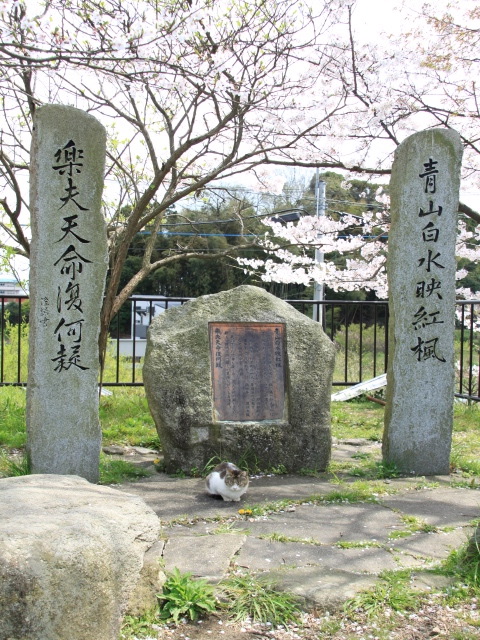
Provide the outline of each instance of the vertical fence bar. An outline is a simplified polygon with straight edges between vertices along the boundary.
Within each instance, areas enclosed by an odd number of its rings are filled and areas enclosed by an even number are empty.
[[[342,305],[345,310],[345,344],[344,367],[344,380],[347,385],[348,381],[348,357],[349,327],[348,320],[349,320],[347,311],[348,307],[346,305]]]
[[[468,388],[468,395],[471,396],[473,395],[473,357],[474,335],[474,306],[472,302],[470,305],[470,315],[469,338],[469,365]]]
[[[17,350],[17,383],[21,383],[21,339],[22,317],[21,302],[21,298],[18,298],[17,303],[18,301],[18,316],[17,337],[18,341]]]
[[[120,310],[116,317],[116,367],[115,382],[118,384],[120,381]]]
[[[329,336],[332,341],[334,340],[334,307],[332,303],[330,306],[331,313],[330,332],[330,336]]]
[[[360,303],[360,307],[359,332],[359,381],[362,381],[363,367],[362,368],[363,362],[363,303]]]
[[[5,299],[6,298],[2,297],[1,304],[1,348],[0,371],[0,382],[3,383],[4,381],[4,367],[5,345]]]
[[[460,350],[459,373],[459,386],[458,391],[461,395],[463,392],[463,381],[464,359],[464,345],[465,323],[465,306],[463,303],[461,306],[461,315],[460,338]]]
[[[135,372],[136,352],[136,322],[137,306],[137,302],[138,301],[134,300],[133,307],[133,321],[132,325],[133,327],[132,358],[132,385],[136,384],[135,383],[135,376],[136,370]]]
[[[384,361],[384,369],[386,373],[388,366],[389,343],[389,307],[387,302],[385,305],[385,338]]]
[[[477,351],[478,359],[477,380],[477,396],[480,396],[480,349],[479,351]]]
[[[375,378],[377,375],[377,328],[378,316],[377,309],[378,309],[377,305],[373,305],[373,314],[374,318],[373,325],[373,330],[374,334],[373,341],[373,377]]]

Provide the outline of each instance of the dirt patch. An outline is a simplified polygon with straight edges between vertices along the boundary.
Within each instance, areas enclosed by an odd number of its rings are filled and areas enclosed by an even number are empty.
[[[203,621],[171,627],[160,625],[153,627],[149,640],[352,640],[379,640],[385,638],[387,633],[390,640],[424,640],[429,638],[441,640],[450,640],[456,636],[471,640],[480,636],[480,613],[476,599],[469,603],[452,607],[436,604],[434,595],[424,606],[414,612],[397,613],[386,610],[383,618],[370,621],[359,612],[354,621],[340,615],[323,615],[319,617],[309,614],[304,614],[300,624],[274,629],[269,625],[247,622],[232,622],[225,618],[213,616]]]

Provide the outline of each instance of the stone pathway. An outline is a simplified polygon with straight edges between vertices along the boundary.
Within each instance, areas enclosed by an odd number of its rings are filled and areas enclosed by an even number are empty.
[[[472,534],[471,522],[480,517],[480,490],[476,488],[454,488],[448,476],[428,478],[405,478],[380,481],[379,488],[389,491],[378,495],[375,502],[321,502],[321,496],[348,489],[348,482],[334,482],[325,474],[318,478],[295,476],[265,476],[252,479],[247,493],[240,503],[227,503],[206,495],[202,479],[170,477],[157,473],[151,477],[119,487],[126,492],[141,496],[158,515],[162,523],[162,538],[157,550],[168,571],[175,567],[216,583],[235,568],[271,575],[280,587],[303,598],[307,607],[316,610],[334,610],[359,591],[374,585],[382,571],[406,568],[414,569],[414,582],[420,590],[445,586],[445,578],[424,572],[446,558],[452,549],[460,547]],[[378,452],[378,445],[361,441],[349,441],[336,444],[333,457],[339,461],[362,452]],[[258,516],[238,513],[256,505],[267,505],[265,513]],[[270,513],[267,504],[284,500],[285,510]],[[150,455],[137,453],[137,458]]]

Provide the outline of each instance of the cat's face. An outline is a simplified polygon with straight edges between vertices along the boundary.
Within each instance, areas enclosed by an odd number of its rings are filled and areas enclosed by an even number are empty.
[[[226,485],[229,487],[234,487],[235,485],[239,487],[245,487],[248,483],[248,476],[246,472],[241,470],[233,470],[227,469],[224,480]]]

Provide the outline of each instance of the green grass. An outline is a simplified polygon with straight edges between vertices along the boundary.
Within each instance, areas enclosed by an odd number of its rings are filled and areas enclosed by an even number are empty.
[[[30,473],[29,464],[26,456],[22,454],[14,456],[8,456],[8,450],[4,449],[0,449],[0,477],[10,477],[27,475]]]
[[[143,388],[115,388],[112,396],[102,396],[100,400],[100,417],[104,445],[115,444],[130,446],[144,446],[160,450],[161,446],[148,406]],[[455,482],[465,486],[474,486],[480,479],[480,405],[468,405],[456,403],[454,409],[454,428],[452,452],[452,470],[457,472]],[[371,441],[381,441],[383,426],[383,407],[361,399],[347,402],[332,403],[332,435],[338,439],[353,438],[364,438]],[[0,392],[0,448],[3,458],[12,450],[23,450],[26,442],[25,421],[26,391],[16,387],[1,387]],[[330,472],[371,481],[397,476],[397,469],[384,464],[369,454],[357,454],[353,461],[333,462],[330,468]],[[253,455],[246,451],[244,465],[253,473],[258,467]],[[318,477],[321,473],[313,469],[304,469],[303,475]],[[5,474],[5,463],[0,460],[0,473]],[[195,475],[204,475],[206,470],[196,470]],[[278,468],[269,472],[283,473],[284,469]],[[356,499],[353,495],[344,499]]]
[[[332,428],[332,435],[338,439],[353,438],[364,438],[373,441],[378,442],[382,439],[384,411],[382,406],[367,401],[356,400],[347,402],[331,402]]]
[[[463,584],[475,597],[480,597],[480,525],[477,521],[474,533],[470,540],[465,543],[460,549],[452,551],[444,564],[442,569],[446,574],[455,576],[459,582]]]
[[[142,467],[133,464],[124,460],[114,459],[101,454],[100,459],[100,477],[99,484],[109,485],[112,484],[119,484],[126,481],[133,481],[151,475],[151,472]]]
[[[176,568],[168,574],[161,594],[158,594],[160,605],[160,620],[167,622],[172,622],[177,624],[183,619],[194,621],[207,614],[214,612],[217,607],[217,603],[213,587],[207,583],[206,579],[194,579],[190,573],[182,573]]]
[[[345,603],[344,610],[348,616],[353,617],[359,610],[369,618],[378,616],[384,612],[386,608],[396,612],[403,612],[414,609],[419,601],[419,594],[411,587],[410,580],[410,570],[403,570],[401,571],[387,571],[380,575],[381,580],[371,588],[360,593]]]
[[[100,419],[103,437],[103,445],[115,444],[129,446],[140,446],[160,449],[160,444],[153,420],[150,413],[143,389],[131,388],[116,388],[112,396],[102,396],[100,400]],[[26,426],[25,421],[26,393],[24,389],[16,387],[1,387],[0,392],[0,478],[16,475],[24,475],[28,473],[28,466],[25,457],[18,454],[24,452],[26,441]],[[114,460],[102,454],[100,462],[100,484],[115,484],[149,475],[148,471],[123,460]],[[9,454],[14,451],[17,455],[13,458]]]
[[[26,397],[26,390],[16,387],[2,387],[0,390],[0,447],[7,449],[17,449],[25,446],[26,438],[25,413]]]
[[[154,423],[148,405],[143,388],[115,388],[112,396],[101,396],[100,401],[100,420],[102,428],[103,440],[104,445],[113,444],[135,446],[141,446],[159,449],[160,444]]]
[[[405,525],[405,528],[393,531],[389,533],[388,538],[392,540],[407,537],[416,533],[431,533],[439,530],[436,526],[428,524],[423,520],[415,516],[400,514],[401,519]]]
[[[143,615],[139,617],[133,616],[127,616],[124,618],[120,634],[120,640],[138,640],[142,638],[152,638],[155,632],[154,627],[159,621],[157,608],[154,608]]]
[[[230,615],[236,620],[244,620],[248,618],[255,622],[271,623],[274,627],[297,621],[301,612],[298,601],[293,595],[277,591],[273,582],[250,575],[234,575],[227,579],[221,584],[222,594],[226,599],[225,607]]]

